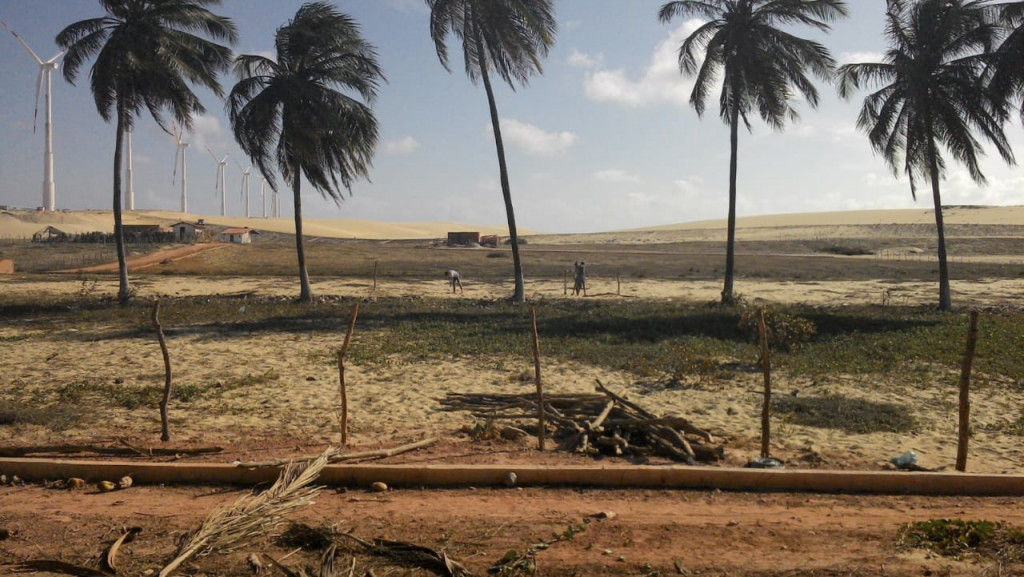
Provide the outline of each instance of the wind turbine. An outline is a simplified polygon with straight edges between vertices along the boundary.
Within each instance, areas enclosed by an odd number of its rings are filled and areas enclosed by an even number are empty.
[[[248,168],[243,169],[241,164],[235,161],[236,164],[242,172],[241,195],[245,200],[245,214],[246,218],[250,218],[250,207],[249,180],[252,168],[251,164]]]
[[[36,96],[33,123],[33,133],[35,133],[40,91],[45,83],[45,129],[43,197],[43,209],[47,211],[55,211],[55,185],[53,177],[53,166],[54,162],[52,134],[51,80],[52,72],[60,67],[57,61],[66,51],[62,51],[46,61],[41,60],[22,38],[8,26],[6,22],[0,20],[0,24],[12,34],[39,66],[39,72],[36,89]]]
[[[124,162],[125,165],[126,195],[127,200],[126,205],[126,209],[132,212],[135,208],[134,204],[133,172],[132,149],[132,131],[128,130],[126,133],[127,153]]]
[[[176,149],[174,174],[172,177],[172,185],[174,184],[178,167],[178,160],[180,156],[180,162],[182,176],[181,185],[181,212],[187,214],[187,179],[186,150],[190,144],[183,141],[183,132],[176,128],[173,135],[176,139],[177,147]]]
[[[265,176],[261,175],[261,194],[262,214],[263,218],[267,218],[267,209],[266,186],[267,180]]]
[[[218,159],[211,149],[207,145],[206,148],[210,155],[218,164],[217,175],[217,182],[215,186],[215,190],[219,188],[221,195],[221,216],[226,216],[226,205],[225,168],[229,154],[226,154],[222,159]]]

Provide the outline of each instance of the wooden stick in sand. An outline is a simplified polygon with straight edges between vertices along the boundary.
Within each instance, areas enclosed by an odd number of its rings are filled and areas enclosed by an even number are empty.
[[[164,363],[165,373],[165,384],[163,396],[159,406],[161,421],[161,440],[166,442],[170,439],[167,409],[172,389],[172,374],[170,358],[163,331],[158,317],[160,305],[160,300],[156,298],[152,312],[152,320],[157,336],[161,350]]]
[[[970,428],[970,406],[969,395],[970,375],[972,368],[978,336],[978,310],[970,310],[969,315],[969,329],[964,358],[962,363],[959,384],[959,438],[956,462],[956,469],[961,472],[966,471],[966,466]]]
[[[539,450],[544,451],[546,434],[545,427],[545,416],[543,390],[541,376],[539,340],[536,315],[534,307],[530,308],[532,328],[533,346],[533,352],[535,367],[535,379],[537,391],[538,403],[538,423],[539,429],[538,434],[539,446]]]
[[[758,326],[761,355],[761,361],[764,377],[764,397],[762,411],[761,457],[764,458],[770,457],[770,415],[771,393],[771,372],[769,352],[767,341],[767,332],[763,308],[758,315]]]
[[[339,373],[341,404],[341,446],[347,446],[348,438],[348,406],[345,376],[345,371],[344,358],[351,342],[358,313],[359,305],[358,300],[353,307],[351,318],[347,333],[341,349],[337,353]]]

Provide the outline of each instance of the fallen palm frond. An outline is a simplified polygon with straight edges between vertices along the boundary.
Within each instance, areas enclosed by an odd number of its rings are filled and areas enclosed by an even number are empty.
[[[116,557],[120,547],[124,543],[133,541],[136,535],[143,530],[141,527],[132,527],[124,530],[120,536],[107,550],[102,560],[106,568],[115,573],[117,572],[116,561]]]
[[[273,486],[265,492],[243,496],[227,507],[221,507],[210,514],[199,529],[181,544],[177,557],[161,570],[158,577],[166,577],[174,572],[183,563],[194,556],[216,550],[222,551],[229,550],[235,545],[244,544],[248,539],[264,533],[281,523],[286,514],[311,503],[319,491],[319,487],[309,486],[317,478],[325,465],[332,450],[328,449],[317,459],[307,464],[292,463],[286,466]]]
[[[34,560],[23,562],[13,566],[14,573],[37,573],[43,571],[53,573],[57,573],[79,577],[110,577],[110,574],[99,570],[55,560]]]
[[[358,543],[368,549],[372,554],[386,558],[395,563],[408,566],[426,569],[444,577],[472,577],[472,574],[466,568],[443,552],[439,552],[428,547],[405,542],[382,539],[374,539],[373,543],[368,542],[350,533],[339,533],[339,535],[346,537]]]

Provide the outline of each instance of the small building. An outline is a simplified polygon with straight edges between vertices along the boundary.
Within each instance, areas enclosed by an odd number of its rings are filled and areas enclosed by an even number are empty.
[[[176,242],[193,242],[202,237],[205,228],[202,218],[196,223],[184,221],[177,222],[169,226],[173,232]]]
[[[501,238],[499,235],[484,235],[480,237],[479,244],[484,247],[488,247],[495,248],[500,244]]]
[[[229,228],[224,230],[220,233],[223,239],[229,243],[244,244],[248,244],[252,242],[252,236],[260,234],[258,231],[244,227],[239,228]]]
[[[56,240],[67,240],[70,236],[69,234],[51,225],[33,234],[32,242],[48,242]]]
[[[11,259],[0,259],[0,274],[14,274],[14,261]]]
[[[447,241],[448,246],[463,246],[478,245],[480,242],[480,232],[448,232]]]

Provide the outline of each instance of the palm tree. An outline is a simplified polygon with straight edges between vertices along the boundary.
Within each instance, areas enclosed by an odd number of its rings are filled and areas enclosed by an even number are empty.
[[[119,266],[119,301],[126,304],[132,293],[128,282],[122,221],[121,162],[123,138],[133,128],[136,118],[145,108],[165,131],[163,113],[168,110],[177,123],[190,128],[192,115],[206,111],[188,83],[207,87],[220,97],[222,93],[216,75],[230,65],[232,53],[229,48],[212,40],[224,40],[232,44],[238,36],[234,24],[228,19],[211,13],[206,7],[219,5],[221,0],[99,0],[107,15],[70,24],[57,35],[56,42],[66,50],[63,71],[64,79],[73,84],[81,66],[95,55],[95,62],[90,72],[91,88],[97,109],[104,121],[116,121],[116,139],[113,163],[113,204],[114,230]]]
[[[1000,104],[1005,104],[1016,98],[1020,99],[1020,115],[1024,120],[1024,99],[1020,98],[1024,91],[1024,0],[990,5],[995,11],[996,20],[1006,29],[1006,34],[994,54],[995,58],[991,70],[990,90]]]
[[[827,49],[817,42],[793,36],[779,26],[802,24],[824,32],[830,29],[828,22],[846,14],[844,0],[681,0],[665,3],[659,11],[659,19],[666,23],[676,16],[695,16],[709,19],[683,41],[679,50],[679,65],[683,75],[696,77],[690,100],[698,115],[702,116],[714,85],[720,76],[723,84],[719,98],[721,119],[730,127],[730,146],[729,205],[725,281],[722,296],[722,304],[734,304],[735,241],[738,152],[738,135],[740,120],[750,130],[749,115],[755,110],[773,129],[782,130],[787,119],[797,120],[798,114],[791,104],[796,91],[814,108],[818,102],[818,92],[808,78],[807,71],[820,79],[831,79],[835,64]]]
[[[441,64],[450,72],[446,39],[451,33],[462,45],[466,74],[474,84],[481,79],[487,95],[498,160],[500,179],[508,224],[513,261],[515,282],[513,302],[521,303],[525,301],[524,279],[519,249],[519,243],[498,113],[490,78],[492,71],[514,89],[517,83],[525,86],[533,72],[542,73],[541,57],[546,56],[554,43],[556,24],[552,0],[425,0],[430,9],[430,32]]]
[[[354,20],[324,2],[302,4],[293,19],[275,32],[276,60],[261,55],[241,55],[235,63],[240,80],[229,93],[228,106],[233,133],[238,144],[276,189],[275,171],[292,187],[301,302],[310,302],[313,298],[305,262],[302,226],[301,176],[324,196],[340,203],[343,198],[341,186],[350,191],[353,179],[367,176],[378,139],[378,124],[368,104],[376,97],[379,84],[384,78],[373,46],[364,40]],[[365,103],[342,91],[357,93]]]
[[[896,175],[901,167],[910,179],[912,197],[916,200],[916,182],[919,177],[931,183],[938,240],[939,284],[939,310],[948,311],[952,308],[943,221],[940,186],[946,166],[941,149],[966,166],[972,179],[979,184],[986,183],[977,161],[983,149],[972,133],[976,129],[995,147],[1006,162],[1013,164],[1013,155],[1002,128],[1007,112],[991,98],[984,81],[986,62],[998,30],[988,17],[985,0],[922,0],[909,4],[899,0],[889,0],[886,31],[890,46],[882,63],[847,64],[839,68],[839,94],[845,98],[864,84],[882,85],[865,99],[856,125],[867,133],[873,148],[880,153]]]

